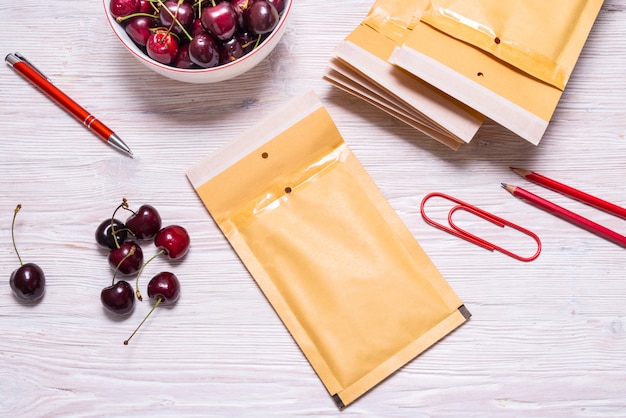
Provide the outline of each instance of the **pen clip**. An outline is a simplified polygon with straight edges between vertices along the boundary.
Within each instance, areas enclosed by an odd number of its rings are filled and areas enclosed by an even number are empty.
[[[52,81],[44,74],[33,64],[25,57],[19,53],[17,52],[16,52],[12,54],[8,54],[5,59],[6,62],[13,67],[16,63],[20,62],[24,62],[25,63],[34,70],[40,75],[44,78],[49,81]]]

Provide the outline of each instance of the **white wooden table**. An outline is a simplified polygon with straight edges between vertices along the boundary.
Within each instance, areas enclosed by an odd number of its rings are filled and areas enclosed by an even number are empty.
[[[218,85],[190,85],[169,80],[147,70],[120,45],[107,25],[100,1],[52,0],[1,2],[2,54],[18,51],[25,55],[64,91],[111,126],[131,146],[137,157],[132,160],[106,146],[3,64],[0,71],[0,417],[95,416],[445,416],[626,417],[626,255],[624,249],[513,198],[500,187],[501,182],[516,183],[626,235],[626,222],[524,181],[509,170],[509,166],[531,169],[623,206],[626,169],[626,7],[621,0],[606,0],[544,139],[537,148],[488,121],[471,144],[454,152],[329,84],[321,78],[333,48],[364,18],[372,1],[297,1],[286,35],[271,57],[240,79]],[[311,88],[319,94],[346,140],[405,223],[473,314],[470,321],[340,413],[283,325],[208,214],[185,177],[186,169],[289,99]],[[165,223],[179,223],[191,231],[192,249],[182,262],[172,267],[182,281],[182,296],[175,308],[158,310],[128,347],[121,343],[149,309],[149,303],[140,304],[128,320],[118,321],[105,314],[99,300],[100,290],[112,281],[105,255],[93,242],[94,229],[124,197],[135,207],[148,202],[159,209]],[[485,250],[429,226],[419,216],[419,203],[426,192],[443,191],[534,230],[543,240],[543,252],[537,260],[526,264]],[[35,306],[20,305],[11,294],[8,276],[19,265],[11,243],[10,220],[16,203],[24,205],[16,221],[16,239],[23,259],[41,265],[48,279],[45,298]],[[468,220],[478,231],[493,234],[485,224]],[[169,266],[160,258],[151,269]]]

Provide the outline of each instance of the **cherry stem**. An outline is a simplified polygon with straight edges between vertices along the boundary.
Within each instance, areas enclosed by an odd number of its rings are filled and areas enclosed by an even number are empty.
[[[14,249],[17,255],[20,265],[23,265],[23,263],[15,243],[14,231],[14,227],[15,219],[17,214],[21,209],[21,204],[18,204],[15,209],[14,212],[11,228],[12,241]]]
[[[258,35],[256,42],[253,49],[255,49],[259,46],[261,39],[262,36],[260,35]]]
[[[158,17],[154,14],[145,13],[139,12],[140,13],[135,13],[128,15],[124,16],[120,16],[115,19],[118,23],[122,23],[126,20],[136,17],[144,16],[145,17],[155,18]]]
[[[124,345],[128,345],[130,340],[136,333],[139,329],[152,313],[159,305],[164,299],[162,298],[164,297],[159,297],[149,312],[135,329],[127,340],[124,341]]]
[[[136,276],[136,287],[135,285],[136,291],[136,296],[139,301],[143,300],[141,293],[139,289],[139,277],[143,271],[146,266],[154,259],[160,255],[164,254],[166,250],[160,250],[143,264],[141,268],[138,272]]]
[[[176,24],[180,27],[181,31],[185,34],[190,42],[193,38],[187,31],[177,18],[179,7],[183,2],[185,0],[179,0],[177,6],[175,15],[163,4],[162,0],[158,0],[159,5],[166,10],[167,13],[172,17],[173,21],[167,31],[170,33],[173,26]]]
[[[127,255],[123,257],[117,265],[114,272],[112,280],[112,286],[115,282],[115,278],[120,267],[123,262],[128,258],[134,254],[136,250],[134,244],[130,249]]]
[[[129,209],[127,199],[123,197],[123,200],[121,204],[115,209],[111,218],[111,232],[115,242],[116,248],[120,248],[120,245],[116,235],[117,235],[117,231],[115,229],[114,221],[117,211],[121,208],[123,208],[130,211],[134,213],[133,211]]]

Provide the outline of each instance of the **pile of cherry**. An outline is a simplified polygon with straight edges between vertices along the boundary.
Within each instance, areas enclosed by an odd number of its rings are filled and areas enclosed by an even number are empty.
[[[111,0],[110,9],[112,16],[122,25],[133,42],[151,58],[160,63],[183,69],[209,68],[235,61],[253,50],[276,28],[285,5],[283,0]]]
[[[113,270],[112,284],[101,291],[101,302],[109,312],[119,315],[128,315],[134,310],[135,299],[142,300],[142,296],[139,290],[139,278],[144,269],[151,261],[160,256],[164,256],[170,260],[180,260],[187,254],[190,244],[190,238],[185,228],[176,224],[163,227],[161,217],[157,210],[151,205],[142,205],[136,212],[130,209],[127,200],[123,199],[122,203],[116,208],[111,217],[103,221],[96,229],[95,238],[98,245],[108,251],[108,262]],[[140,325],[144,322],[157,306],[171,304],[177,301],[180,295],[180,282],[174,273],[165,271],[157,274],[150,280],[147,286],[148,297],[153,302],[153,306]],[[153,242],[158,252],[145,262],[141,244]],[[115,217],[119,209],[130,210],[131,214],[124,223]],[[116,278],[120,276],[135,276],[135,291],[127,280]],[[129,339],[123,343],[128,344]]]

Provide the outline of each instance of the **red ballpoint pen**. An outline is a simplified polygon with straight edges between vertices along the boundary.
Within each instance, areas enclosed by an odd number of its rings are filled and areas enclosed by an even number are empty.
[[[104,141],[110,145],[132,157],[133,155],[130,149],[114,132],[95,117],[52,84],[50,80],[27,60],[27,59],[18,53],[15,53],[6,55],[5,60],[8,65],[19,74],[35,86],[48,97],[73,116],[87,128]]]

